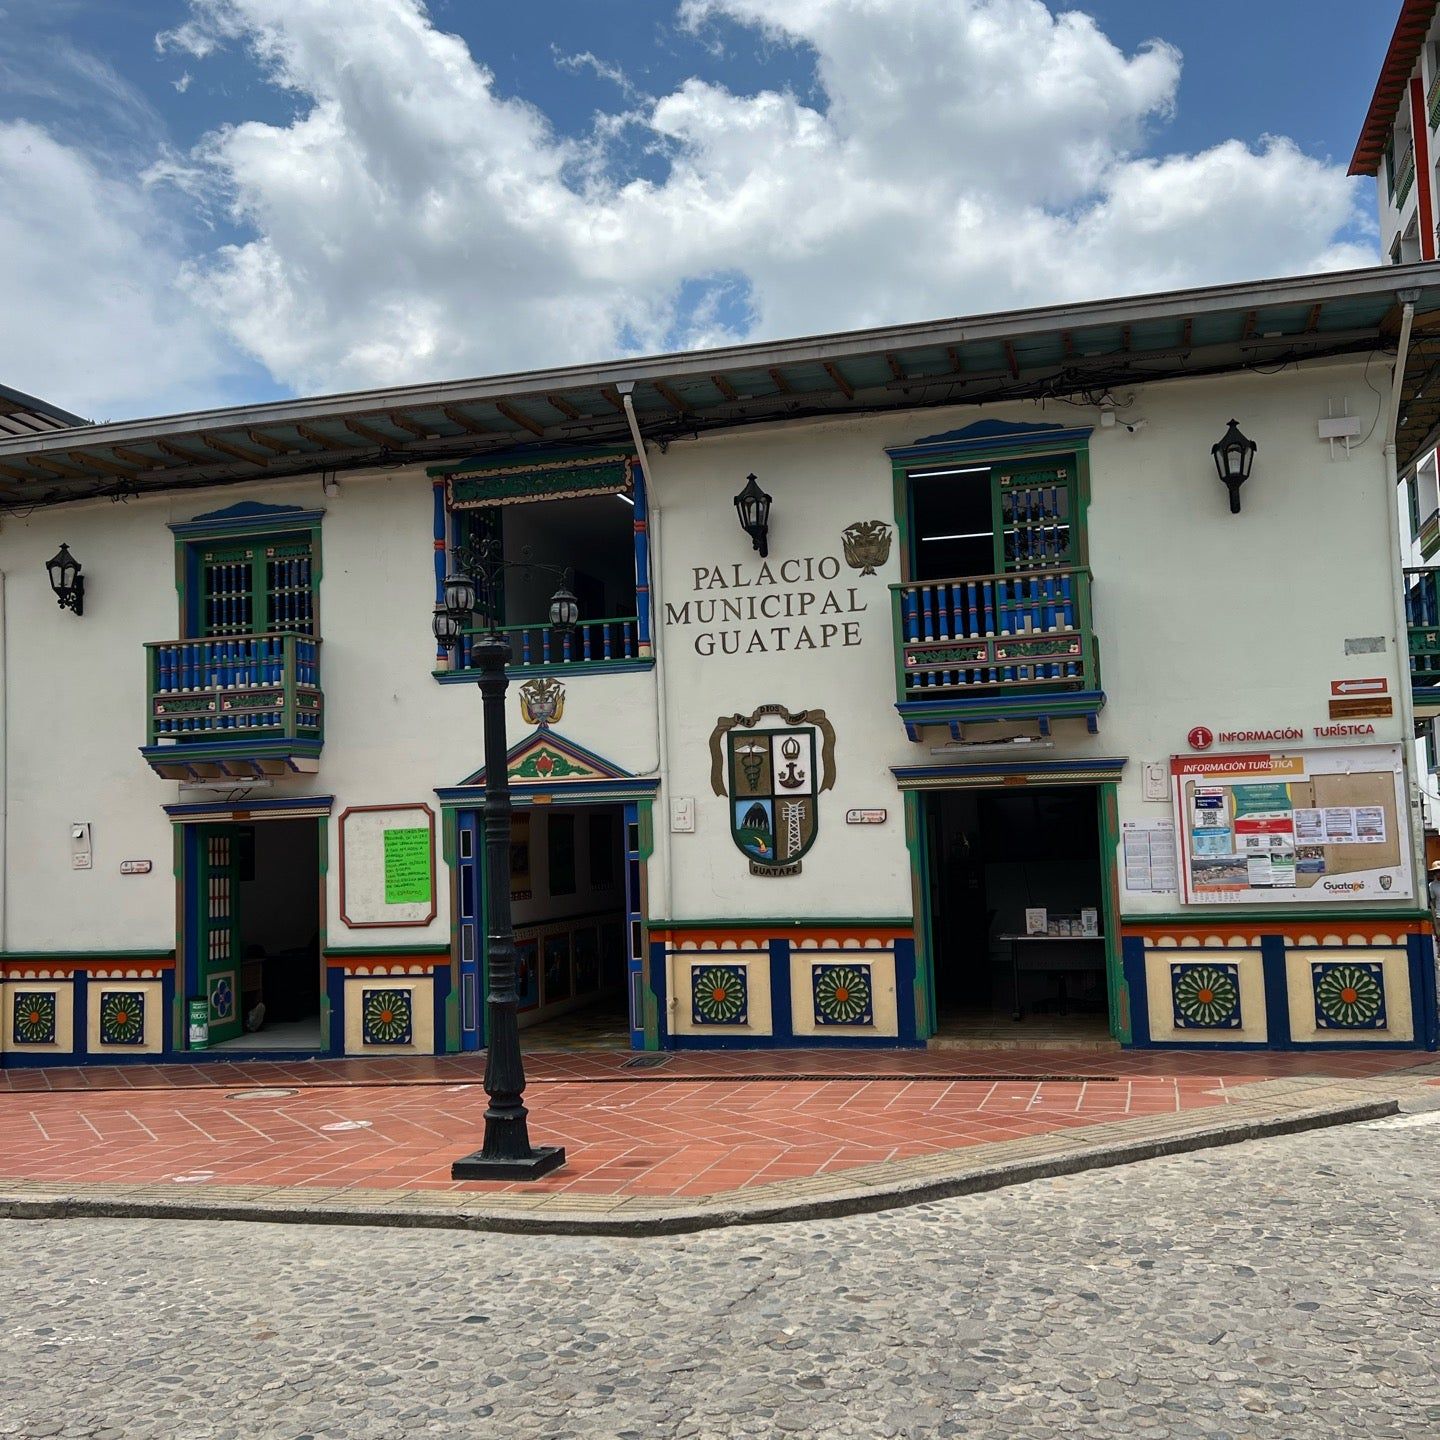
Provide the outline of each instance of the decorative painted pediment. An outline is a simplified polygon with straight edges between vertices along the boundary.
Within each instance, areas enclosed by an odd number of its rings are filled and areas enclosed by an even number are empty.
[[[243,501],[220,510],[193,517],[192,523],[220,523],[241,519],[291,517],[305,513],[303,506],[271,504],[254,501]]]
[[[581,782],[632,780],[639,777],[547,728],[538,728],[508,750],[507,775],[513,784],[570,784]],[[461,782],[461,788],[484,786],[486,773],[483,768]]]
[[[1031,422],[1009,421],[991,418],[978,421],[958,429],[919,438],[912,443],[918,445],[965,443],[970,442],[1022,436],[1035,436],[1048,432],[1061,431],[1064,427],[1054,422]]]
[[[317,524],[323,519],[323,512],[295,505],[272,504],[255,501],[243,501],[219,510],[196,516],[187,521],[171,523],[168,528],[178,537],[190,537],[235,531],[273,532],[277,529],[292,526],[299,528]]]
[[[1045,447],[1048,451],[1059,445],[1084,445],[1091,433],[1091,427],[1068,427],[1052,422],[1027,422],[1011,420],[985,419],[961,428],[920,438],[907,445],[888,448],[886,452],[893,462],[906,462],[946,454],[974,452],[987,456],[1022,452],[1033,447]]]

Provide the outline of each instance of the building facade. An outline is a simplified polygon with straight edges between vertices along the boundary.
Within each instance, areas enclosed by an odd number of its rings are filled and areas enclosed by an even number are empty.
[[[1435,260],[1440,213],[1440,47],[1440,7],[1435,0],[1402,0],[1399,14],[1349,168],[1350,175],[1374,176],[1377,182],[1377,206],[1382,255],[1395,264]]]
[[[429,624],[457,547],[488,539],[513,563],[491,615],[513,646],[507,732],[516,810],[510,869],[528,1044],[583,1016],[637,1049],[743,1046],[901,1046],[1044,1033],[1176,1047],[1436,1046],[1435,963],[1425,886],[1409,590],[1400,562],[1395,483],[1413,335],[1440,306],[1426,272],[1383,270],[962,320],[540,374],[64,430],[0,443],[4,712],[0,1057],[7,1066],[246,1054],[419,1055],[482,1048],[486,902],[481,830],[482,734],[468,640],[438,652]],[[1234,509],[1212,452],[1232,419],[1258,448]],[[84,569],[82,613],[58,606],[46,565],[62,540]],[[567,568],[582,612],[573,635],[548,627],[549,565]],[[752,474],[772,500],[763,540],[737,525],[733,498]],[[1324,420],[1362,414],[1371,433],[1334,441]]]

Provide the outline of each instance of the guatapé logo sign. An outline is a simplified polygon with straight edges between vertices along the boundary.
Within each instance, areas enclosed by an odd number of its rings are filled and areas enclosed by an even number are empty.
[[[679,604],[665,602],[665,625],[693,629],[692,646],[700,656],[776,653],[855,646],[861,643],[860,621],[850,618],[865,612],[869,603],[860,601],[857,588],[830,585],[841,575],[842,562],[835,556],[789,558],[780,562],[761,561],[758,565],[691,566],[691,597]]]

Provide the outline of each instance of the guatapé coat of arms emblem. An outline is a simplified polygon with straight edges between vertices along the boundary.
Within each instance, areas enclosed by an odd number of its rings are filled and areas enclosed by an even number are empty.
[[[819,794],[834,787],[835,775],[835,732],[822,709],[792,713],[782,705],[764,705],[748,716],[720,717],[711,737],[712,787],[717,795],[729,797],[731,839],[749,860],[752,875],[781,876],[801,873],[801,859],[814,843],[819,829]]]

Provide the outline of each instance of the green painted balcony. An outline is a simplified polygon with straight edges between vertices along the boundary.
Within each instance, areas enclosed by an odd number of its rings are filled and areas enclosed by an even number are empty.
[[[1418,567],[1404,570],[1404,588],[1411,684],[1416,718],[1440,715],[1440,568]]]
[[[320,681],[320,641],[315,637],[286,632],[146,643],[148,712],[147,737],[141,752],[158,776],[176,780],[250,779],[316,772],[323,741],[323,697]]]
[[[1034,721],[1045,735],[1056,718],[1080,717],[1094,733],[1104,702],[1091,609],[1092,575],[1087,567],[1052,567],[1024,572],[939,579],[891,585],[897,661],[897,707],[911,740],[919,740],[925,726],[944,725],[958,741],[966,724]]]

